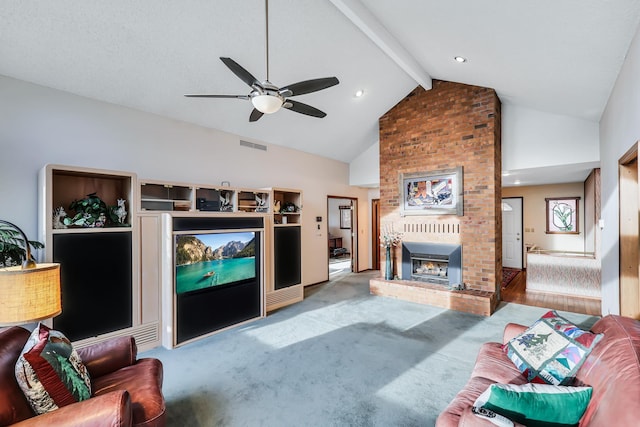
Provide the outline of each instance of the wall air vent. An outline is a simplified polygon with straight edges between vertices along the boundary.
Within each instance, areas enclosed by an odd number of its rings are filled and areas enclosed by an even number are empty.
[[[240,145],[242,146],[260,150],[265,151],[267,151],[267,146],[261,144],[253,143],[248,141],[240,140]]]

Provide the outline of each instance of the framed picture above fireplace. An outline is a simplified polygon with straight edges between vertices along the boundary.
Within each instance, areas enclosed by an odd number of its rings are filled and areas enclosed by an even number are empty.
[[[400,190],[402,201],[400,212],[401,216],[410,215],[443,215],[447,214],[463,216],[463,168],[461,166],[455,168],[425,172],[399,173]]]

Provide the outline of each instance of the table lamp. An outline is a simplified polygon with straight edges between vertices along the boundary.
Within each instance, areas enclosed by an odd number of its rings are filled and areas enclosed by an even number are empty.
[[[26,258],[22,266],[6,267],[0,268],[0,326],[20,325],[53,317],[61,313],[60,274],[60,265],[56,263],[46,263],[36,264],[31,255],[30,245],[26,235],[20,228],[9,222],[0,219],[0,223],[7,224],[20,233],[25,243]]]

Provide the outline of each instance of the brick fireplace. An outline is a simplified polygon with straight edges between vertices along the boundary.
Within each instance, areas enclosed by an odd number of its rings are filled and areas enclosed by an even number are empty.
[[[375,294],[407,299],[417,302],[486,315],[492,314],[498,302],[501,277],[501,156],[500,101],[493,89],[434,80],[432,90],[426,91],[419,86],[380,119],[380,194],[381,228],[403,232],[403,242],[460,246],[462,250],[460,276],[464,291],[401,274],[401,280],[372,279],[369,290]],[[463,215],[401,215],[400,175],[459,168],[463,169]],[[405,267],[401,250],[396,250],[393,255],[396,272],[402,272]],[[421,271],[428,272],[429,266],[423,266]]]

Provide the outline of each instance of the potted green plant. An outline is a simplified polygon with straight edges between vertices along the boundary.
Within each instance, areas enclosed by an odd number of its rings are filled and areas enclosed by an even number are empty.
[[[25,236],[19,228],[10,222],[0,220],[0,267],[7,267],[21,264],[26,257],[26,245],[28,244],[35,249],[40,249],[44,247],[44,245],[38,241],[26,240]]]
[[[76,212],[74,216],[64,218],[63,223],[68,226],[85,227],[104,227],[106,223],[108,213],[109,213],[107,205],[94,193],[86,195],[86,198],[79,200],[75,200],[69,205],[69,209]]]
[[[294,204],[295,203],[289,202],[284,202],[280,210],[280,213],[294,213],[299,211],[299,207]]]

